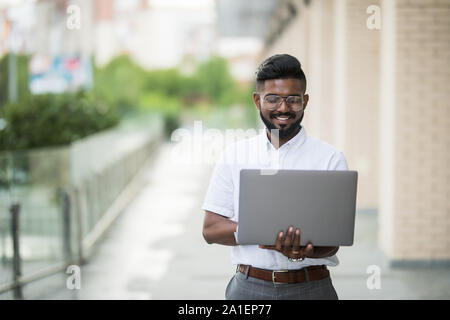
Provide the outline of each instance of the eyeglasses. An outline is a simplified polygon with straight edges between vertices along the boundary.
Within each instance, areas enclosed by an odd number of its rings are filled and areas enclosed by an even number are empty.
[[[281,96],[273,94],[269,94],[262,98],[264,103],[264,108],[268,110],[273,111],[279,108],[284,100],[286,101],[286,105],[293,111],[298,112],[304,109],[303,102],[303,97],[301,96]]]

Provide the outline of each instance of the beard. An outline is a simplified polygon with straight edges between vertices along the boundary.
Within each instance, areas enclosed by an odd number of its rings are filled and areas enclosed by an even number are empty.
[[[268,119],[266,119],[263,115],[261,111],[260,110],[260,115],[261,119],[265,125],[268,130],[278,130],[274,132],[274,133],[278,132],[279,136],[278,135],[279,139],[285,139],[295,132],[296,129],[299,128],[304,116],[304,112],[300,118],[289,126],[279,129]],[[276,117],[272,115],[270,115],[271,119]],[[290,117],[293,114],[289,114]]]

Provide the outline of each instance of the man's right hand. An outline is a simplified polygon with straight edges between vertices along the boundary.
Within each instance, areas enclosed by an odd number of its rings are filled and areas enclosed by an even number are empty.
[[[234,246],[238,245],[235,239],[234,233],[237,229],[237,223],[233,221],[228,218],[215,213],[210,211],[205,211],[205,214],[203,228],[203,236],[207,243],[211,244],[214,243],[225,245]]]
[[[277,237],[275,245],[260,245],[259,247],[263,249],[275,250],[281,253],[285,256],[292,259],[298,259],[302,260],[308,257],[312,257],[314,250],[314,246],[310,243],[306,246],[300,246],[300,229],[296,229],[294,234],[294,228],[292,225],[286,232],[286,236],[284,237],[285,232],[280,231]]]

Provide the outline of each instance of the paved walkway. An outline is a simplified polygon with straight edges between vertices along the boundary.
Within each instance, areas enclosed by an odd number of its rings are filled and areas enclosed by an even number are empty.
[[[206,244],[201,235],[203,216],[200,208],[212,169],[211,165],[174,165],[168,160],[173,154],[172,146],[167,144],[161,150],[156,161],[147,173],[148,184],[132,203],[121,215],[98,246],[89,262],[81,268],[82,282],[81,290],[67,290],[65,282],[68,276],[63,274],[38,282],[24,291],[27,298],[52,299],[224,299],[225,287],[235,270],[230,261],[231,248],[222,246]],[[377,228],[376,214],[358,212],[356,222],[355,245],[351,247],[342,247],[338,254],[341,264],[331,269],[333,281],[340,299],[450,299],[450,269],[391,269],[377,246],[376,240]],[[367,286],[367,268],[372,265],[380,267],[381,288],[369,290]]]

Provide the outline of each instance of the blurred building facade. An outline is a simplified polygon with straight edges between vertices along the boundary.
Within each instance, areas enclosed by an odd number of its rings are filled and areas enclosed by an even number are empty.
[[[187,56],[191,56],[198,60],[210,58],[215,46],[216,36],[214,9],[212,0],[190,2],[151,0],[95,0],[96,22],[95,51],[96,63],[101,66],[106,64],[114,57],[120,54],[128,54],[139,64],[147,69],[158,68],[168,68],[177,66]]]
[[[309,81],[310,100],[304,121],[309,133],[334,145],[345,153],[350,168],[359,172],[359,180],[357,204],[360,209],[378,209],[379,244],[393,265],[449,264],[450,258],[450,203],[447,198],[450,193],[449,145],[450,123],[450,0],[419,1],[403,0],[286,0],[281,2],[274,14],[266,37],[264,53],[260,60],[277,53],[289,53],[299,58]]]
[[[63,54],[80,54],[89,58],[93,51],[93,44],[91,32],[94,26],[94,9],[92,5],[92,1],[86,0],[75,0],[73,1],[59,0],[54,1],[50,0],[38,0],[34,8],[35,16],[33,25],[34,29],[33,33],[34,37],[32,49],[32,54],[48,54],[52,55]],[[68,10],[71,5],[80,9],[77,12]],[[69,25],[70,18],[73,18],[73,25]]]
[[[253,85],[254,79],[254,73],[257,67],[267,30],[267,25],[271,18],[273,12],[278,6],[279,0],[249,0],[245,1],[237,0],[215,0],[216,5],[217,19],[218,44],[216,52],[227,59],[230,67],[230,71],[235,79],[239,82],[246,85]]]
[[[52,0],[22,0],[4,2],[0,1],[0,56],[8,52],[13,41],[19,53],[46,55],[65,54],[76,54],[95,57],[96,65],[103,66],[120,54],[129,54],[137,63],[146,68],[163,68],[176,67],[187,55],[198,60],[207,59],[215,52],[217,37],[215,9],[215,0],[180,1],[174,0]],[[80,23],[75,26],[71,26],[74,20]]]

